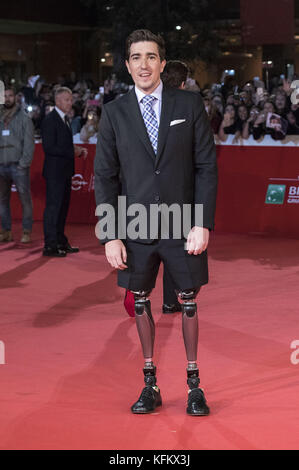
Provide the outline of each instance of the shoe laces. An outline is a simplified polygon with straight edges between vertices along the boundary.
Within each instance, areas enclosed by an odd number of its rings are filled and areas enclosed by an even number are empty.
[[[142,390],[141,396],[140,394],[140,399],[152,399],[153,397],[153,395],[154,389],[150,386],[146,387]]]
[[[196,388],[198,389],[194,389],[190,390],[189,397],[192,395],[192,399],[196,398],[203,399],[201,400],[205,401],[205,398],[203,390],[200,388]]]

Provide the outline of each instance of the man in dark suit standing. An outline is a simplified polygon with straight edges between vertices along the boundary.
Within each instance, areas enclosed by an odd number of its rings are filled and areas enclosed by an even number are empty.
[[[71,192],[72,177],[74,174],[74,157],[87,156],[87,150],[73,145],[73,138],[68,115],[72,107],[72,91],[65,87],[61,87],[56,90],[55,97],[55,107],[45,118],[42,125],[42,141],[45,157],[43,175],[46,180],[46,205],[44,213],[44,232],[45,244],[43,252],[43,256],[58,257],[64,257],[69,253],[74,253],[79,252],[79,248],[71,246],[65,234],[65,225],[69,207]]]
[[[188,68],[186,64],[177,60],[172,60],[166,62],[161,78],[163,82],[163,86],[180,89],[184,90],[188,75]],[[177,312],[181,312],[181,306],[178,301],[177,297],[171,276],[164,265],[163,282],[163,297],[162,312],[165,314],[172,314]],[[134,311],[134,296],[130,291],[126,290],[124,305],[127,312],[130,316],[135,316]]]
[[[155,326],[148,297],[154,287],[160,263],[164,263],[171,276],[182,305],[182,326],[187,358],[187,382],[189,386],[187,413],[194,416],[208,415],[209,411],[203,391],[199,386],[199,372],[197,364],[198,322],[195,298],[201,286],[208,282],[207,248],[209,239],[209,231],[214,227],[217,181],[216,155],[214,141],[209,122],[200,95],[191,92],[163,87],[160,76],[165,65],[165,51],[163,39],[146,30],[133,31],[127,40],[127,66],[136,86],[125,96],[103,107],[95,163],[95,189],[99,215],[104,214],[108,207],[114,208],[114,213],[107,218],[108,233],[101,229],[98,236],[105,245],[106,257],[111,266],[118,269],[118,285],[132,291],[135,296],[135,318],[145,360],[144,373],[145,386],[139,398],[131,408],[133,413],[150,413],[162,404],[160,391],[156,384],[156,368],[153,362]],[[175,215],[169,227],[169,238],[163,236],[162,216],[156,226],[151,217],[147,233],[137,238],[133,236],[130,224],[133,219],[126,218],[127,237],[111,230],[111,219],[115,227],[124,219],[118,197],[125,194],[129,208],[126,216],[132,215],[130,208],[137,203],[149,210],[155,208],[159,211],[164,203],[168,207],[174,204],[181,209],[186,205],[190,208],[192,219],[188,233],[177,237],[175,233]],[[203,206],[203,219],[201,225],[195,217],[196,209]]]

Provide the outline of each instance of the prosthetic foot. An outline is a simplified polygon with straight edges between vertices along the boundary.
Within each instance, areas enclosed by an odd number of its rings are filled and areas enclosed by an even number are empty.
[[[156,368],[153,363],[152,360],[154,348],[155,332],[155,326],[151,311],[151,304],[148,298],[150,291],[132,291],[135,298],[135,316],[137,328],[143,351],[143,355],[145,360],[144,375],[145,386],[138,400],[131,408],[131,412],[138,414],[146,414],[155,411],[156,407],[162,405],[162,402],[159,388],[156,385]]]
[[[203,390],[199,386],[200,381],[199,376],[199,371],[196,363],[198,344],[198,324],[197,305],[195,301],[199,289],[189,289],[184,291],[178,292],[178,296],[181,301],[183,301],[182,308],[182,325],[184,341],[188,363],[187,372],[187,382],[189,389],[187,409],[186,408],[187,414],[194,416],[204,416],[209,415],[210,411],[207,405]]]
[[[189,387],[188,401],[186,410],[187,414],[195,416],[205,416],[209,415],[210,411],[205,398],[203,390],[200,388],[198,388],[200,382],[199,375],[199,371],[196,364],[194,364],[195,367],[188,366],[187,371],[187,383]]]
[[[154,412],[157,407],[162,405],[162,401],[159,388],[156,385],[156,367],[152,364],[154,363],[150,363],[145,366],[143,370],[144,374],[144,381],[146,386],[143,389],[139,398],[136,403],[134,403],[130,410],[135,414],[146,414]]]

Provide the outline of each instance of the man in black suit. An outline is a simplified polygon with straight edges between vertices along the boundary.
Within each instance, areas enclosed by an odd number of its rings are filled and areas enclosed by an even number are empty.
[[[73,145],[73,138],[68,115],[72,107],[72,94],[71,90],[65,87],[61,87],[56,90],[55,97],[55,107],[45,118],[42,125],[42,143],[45,154],[45,158],[43,170],[43,175],[46,180],[46,205],[44,213],[44,230],[45,246],[43,252],[43,256],[58,257],[64,257],[69,253],[76,253],[80,249],[71,246],[65,234],[65,225],[70,202],[72,178],[74,174],[74,157],[87,156],[87,150]]]
[[[155,326],[148,297],[154,287],[160,263],[163,262],[170,274],[182,305],[182,326],[187,358],[187,382],[189,386],[187,413],[194,416],[208,415],[209,411],[203,390],[199,388],[199,371],[197,365],[198,323],[195,298],[201,286],[208,282],[207,248],[209,239],[209,230],[213,229],[216,199],[217,179],[216,154],[213,136],[201,97],[197,94],[175,89],[166,89],[160,79],[165,63],[165,51],[163,39],[146,30],[133,31],[127,40],[127,68],[135,83],[135,87],[125,96],[103,107],[95,163],[95,191],[99,217],[107,211],[106,226],[101,225],[101,218],[96,232],[105,247],[106,257],[111,266],[118,269],[118,285],[135,293],[135,318],[145,360],[144,373],[145,386],[138,400],[131,408],[133,413],[150,413],[162,404],[160,391],[156,384],[156,368],[153,362]],[[168,207],[175,203],[182,210],[185,204],[190,208],[192,219],[188,233],[177,237],[175,233],[175,216],[169,226],[169,237],[164,237],[162,215],[156,225],[151,216],[139,225],[139,229],[148,226],[147,233],[136,239],[131,229],[133,207],[135,203],[142,204],[149,214],[151,209],[161,210],[163,202]],[[129,208],[125,215],[125,227],[128,235],[124,236],[123,224],[124,216],[118,197],[125,194]],[[196,209],[203,206],[202,225],[195,216]],[[118,228],[119,221],[122,234],[110,228]],[[109,207],[115,210],[109,213]]]
[[[186,64],[177,60],[167,61],[161,77],[164,86],[184,90],[188,75],[188,68]],[[173,282],[170,274],[164,265],[163,282],[163,299],[162,312],[165,314],[172,314],[177,312],[181,312],[181,306],[178,301]],[[124,304],[127,311],[130,316],[130,308],[131,304],[130,300],[134,298],[127,289]]]

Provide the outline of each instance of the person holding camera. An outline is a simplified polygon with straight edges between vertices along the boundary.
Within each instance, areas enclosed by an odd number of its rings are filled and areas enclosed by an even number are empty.
[[[252,136],[254,123],[255,123],[260,111],[258,107],[257,106],[253,106],[250,111],[247,119],[244,123],[242,134],[242,138],[246,140],[246,138],[247,140],[251,134]]]
[[[237,119],[235,107],[230,104],[225,106],[223,119],[219,129],[218,136],[221,141],[225,142],[228,134],[232,134],[235,135],[237,131],[238,132],[242,131],[242,128],[240,124]]]
[[[89,108],[89,110],[87,114],[87,120],[80,132],[80,138],[82,142],[87,143],[88,143],[90,138],[96,136],[98,132],[99,125],[101,113],[101,111],[99,107],[94,107],[94,106]]]

